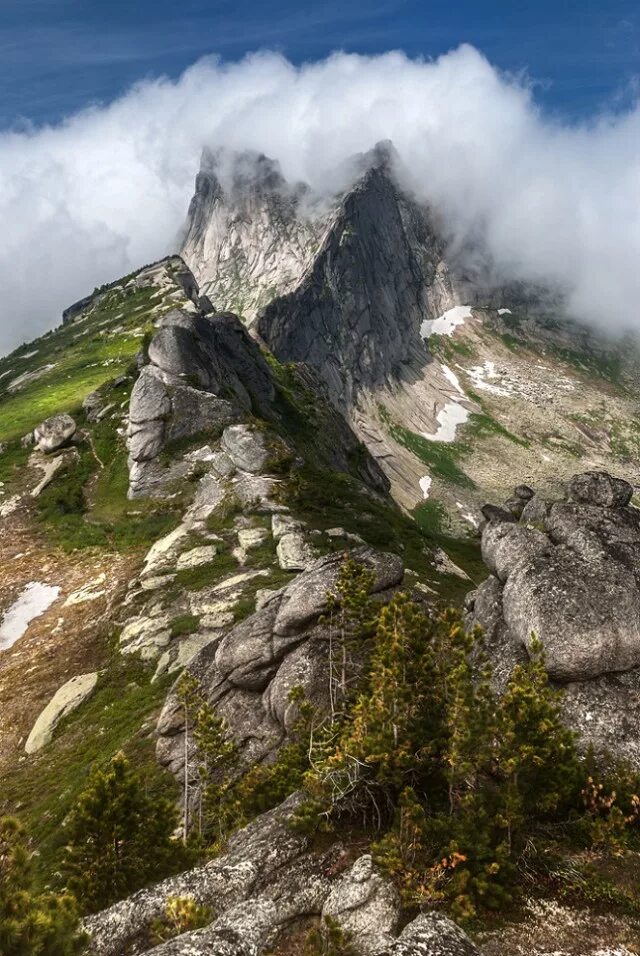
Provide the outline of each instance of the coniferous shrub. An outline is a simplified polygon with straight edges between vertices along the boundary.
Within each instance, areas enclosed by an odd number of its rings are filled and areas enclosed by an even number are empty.
[[[80,900],[85,912],[93,912],[110,905],[134,891],[180,868],[186,861],[180,845],[173,837],[178,821],[176,808],[166,798],[152,798],[146,792],[144,783],[131,767],[123,753],[117,753],[104,769],[96,768],[90,773],[87,785],[76,801],[67,823],[68,834],[63,865],[68,889]]]
[[[84,948],[84,938],[78,930],[79,917],[76,902],[72,896],[51,894],[38,895],[34,893],[29,851],[24,831],[16,819],[5,817],[0,820],[0,953],[4,956],[74,956]]]
[[[408,904],[446,901],[457,916],[471,918],[479,906],[497,908],[505,905],[517,892],[518,862],[530,835],[538,824],[567,817],[578,809],[585,777],[572,734],[562,723],[559,696],[550,688],[540,648],[534,642],[531,662],[516,668],[503,694],[493,691],[491,670],[482,653],[480,632],[465,633],[459,613],[450,610],[432,617],[405,594],[396,594],[386,606],[378,609],[367,674],[338,720],[317,736],[305,782],[309,798],[299,814],[298,823],[309,828],[319,820],[331,822],[343,816],[358,816],[366,826],[374,825],[382,835],[373,848],[376,859],[396,877]],[[345,564],[342,589],[358,591],[358,569]]]

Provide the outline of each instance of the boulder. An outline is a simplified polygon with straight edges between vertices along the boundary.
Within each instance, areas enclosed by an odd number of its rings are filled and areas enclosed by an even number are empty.
[[[317,555],[316,551],[308,542],[305,536],[299,532],[285,533],[279,540],[277,546],[277,552],[278,564],[282,570],[295,571],[305,570],[311,566]]]
[[[512,523],[516,521],[516,517],[511,512],[505,508],[486,503],[481,509],[481,513],[487,522],[507,522]]]
[[[519,525],[505,522],[488,522],[483,530],[481,547],[483,560],[491,572],[504,582],[516,566],[538,554],[551,548],[551,540],[542,532]]]
[[[255,474],[261,474],[268,470],[268,463],[274,454],[273,446],[269,442],[265,433],[243,424],[228,426],[222,436],[222,448],[233,462],[238,469]]]
[[[176,567],[178,571],[196,568],[211,563],[214,559],[217,553],[217,549],[215,545],[203,545],[184,552],[178,557]]]
[[[512,569],[503,592],[503,607],[504,619],[514,639],[529,647],[534,633],[544,648],[546,668],[552,678],[563,681],[583,680],[611,672],[628,670],[640,664],[640,593],[633,575],[625,567],[608,560],[594,562],[586,560],[565,545],[560,545],[547,552],[542,552]]]
[[[37,448],[45,454],[49,454],[68,444],[75,434],[77,426],[73,418],[65,413],[60,413],[49,418],[37,426],[34,431],[34,438]]]
[[[129,408],[129,418],[131,422],[137,424],[165,418],[171,413],[171,403],[168,390],[154,366],[146,366],[141,372],[132,390]]]
[[[570,499],[579,503],[586,503],[604,507],[616,508],[623,507],[629,503],[633,494],[633,486],[624,480],[612,476],[605,472],[593,471],[574,476],[569,483],[568,492]]]
[[[350,935],[350,940],[360,954],[370,956],[379,952],[387,938],[391,941],[396,934],[399,925],[401,906],[398,892],[390,880],[375,867],[370,854],[359,858],[347,873],[336,882],[325,902],[322,911],[322,920],[329,918],[338,923],[342,930]]]
[[[215,647],[208,646],[189,664],[189,671],[201,684],[209,700],[224,719],[238,744],[241,760],[247,765],[270,758],[286,740],[295,722],[296,708],[291,706],[290,691],[299,686],[321,713],[329,707],[327,672],[328,633],[320,618],[327,608],[327,594],[335,589],[343,558],[341,554],[330,554],[317,560],[289,584],[265,597],[257,610],[226,633]],[[158,760],[179,777],[184,764],[183,717],[179,702],[172,691],[158,720]],[[403,577],[403,564],[396,555],[377,552],[369,547],[354,549],[353,558],[375,571],[372,593],[388,590],[400,584]],[[221,599],[216,586],[210,590],[216,601]],[[231,588],[232,577],[225,583]]]
[[[140,576],[145,577],[155,576],[175,567],[178,555],[184,548],[190,537],[190,531],[184,524],[180,524],[176,528],[154,543],[144,558],[144,566]]]
[[[120,651],[124,654],[136,654],[144,661],[152,661],[159,657],[169,644],[171,639],[170,624],[168,616],[164,614],[158,614],[154,616],[147,616],[143,615],[128,622],[121,634],[119,640]]]
[[[25,745],[25,751],[29,754],[35,753],[51,741],[55,729],[61,720],[80,706],[94,691],[98,678],[98,674],[93,672],[74,677],[61,686],[38,717],[29,735]]]
[[[98,416],[101,411],[106,405],[106,401],[99,390],[96,390],[89,393],[82,402],[83,409],[89,422],[94,422],[98,421]]]
[[[504,687],[514,667],[530,653],[533,633],[543,645],[545,662],[552,682],[563,686],[562,706],[568,724],[577,731],[579,746],[632,761],[633,766],[640,767],[640,512],[629,504],[631,485],[601,471],[575,475],[564,490],[556,484],[528,499],[519,523],[488,523],[482,531],[482,554],[492,576],[466,598],[468,628],[477,624],[485,631],[485,648],[491,660],[496,688]]]
[[[331,554],[316,560],[307,570],[305,574],[299,576],[286,589],[275,621],[274,630],[277,635],[285,635],[299,630],[322,613],[326,609],[327,592],[334,590],[343,560],[341,554]],[[372,593],[386,590],[401,584],[403,577],[403,562],[396,554],[375,551],[367,546],[352,550],[351,557],[375,573]]]
[[[238,530],[238,542],[240,547],[244,552],[260,546],[268,539],[269,533],[267,529],[262,527],[251,527]]]
[[[460,927],[440,913],[428,912],[419,915],[403,929],[398,938],[387,946],[378,951],[377,956],[480,956],[480,952]]]

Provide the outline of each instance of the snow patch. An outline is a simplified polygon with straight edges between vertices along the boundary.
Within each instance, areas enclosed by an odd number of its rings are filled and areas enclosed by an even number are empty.
[[[498,314],[499,315],[512,314],[511,310],[507,308],[502,308],[497,310]]]
[[[419,481],[419,485],[423,495],[423,499],[427,500],[429,496],[429,492],[431,487],[432,481],[431,476],[423,476]]]
[[[57,598],[60,592],[60,587],[30,581],[13,604],[4,613],[0,627],[0,650],[10,648],[26,631],[31,621],[45,612]]]
[[[470,412],[456,401],[446,403],[442,409],[437,415],[437,419],[438,427],[434,433],[422,433],[423,437],[429,440],[450,443],[454,442],[456,437],[456,430],[457,426],[465,423],[469,419]]]
[[[463,325],[466,320],[473,318],[470,306],[456,306],[446,312],[441,316],[434,320],[424,320],[421,325],[420,333],[423,338],[428,338],[430,335],[435,334],[451,336],[457,326]]]
[[[465,510],[465,506],[460,502],[456,502],[456,505],[460,512],[461,517],[475,528],[479,528],[479,520],[472,512]]]
[[[509,386],[493,384],[487,380],[500,378],[495,369],[495,363],[487,359],[482,366],[475,366],[466,371],[477,389],[501,396],[506,396],[510,395],[512,391]]]
[[[465,394],[461,386],[458,378],[454,372],[446,365],[442,364],[441,368],[445,377],[456,390],[457,390],[460,395],[464,396]]]

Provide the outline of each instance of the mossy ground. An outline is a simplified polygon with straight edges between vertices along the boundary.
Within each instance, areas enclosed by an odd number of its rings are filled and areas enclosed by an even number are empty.
[[[105,765],[118,750],[123,749],[143,774],[150,791],[167,794],[178,793],[172,777],[161,770],[155,760],[153,731],[155,720],[166,694],[171,677],[150,683],[148,670],[131,658],[124,659],[116,649],[106,649],[108,664],[100,676],[96,691],[78,710],[58,726],[53,741],[40,752],[21,761],[4,776],[0,790],[0,810],[18,813],[38,850],[34,861],[40,886],[52,880],[65,841],[64,821],[75,800],[86,784],[88,769],[95,765]]]

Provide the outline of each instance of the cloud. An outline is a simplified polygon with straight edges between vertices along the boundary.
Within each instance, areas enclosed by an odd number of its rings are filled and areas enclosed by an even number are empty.
[[[175,82],[160,78],[139,84],[114,103],[80,112],[59,126],[0,134],[0,289],[0,347],[3,351],[57,324],[61,309],[96,286],[176,249],[203,146],[258,150],[278,159],[287,178],[305,180],[324,193],[341,186],[335,172],[351,154],[365,151],[380,139],[391,139],[401,156],[407,185],[442,213],[458,245],[471,236],[483,236],[502,275],[561,283],[568,291],[574,313],[612,329],[640,323],[640,109],[637,102],[623,113],[598,117],[587,124],[567,126],[539,113],[526,79],[502,75],[476,49],[464,46],[432,62],[412,60],[397,51],[374,57],[340,54],[296,68],[278,54],[261,53],[229,65],[211,57],[197,62]]]

